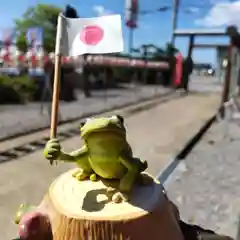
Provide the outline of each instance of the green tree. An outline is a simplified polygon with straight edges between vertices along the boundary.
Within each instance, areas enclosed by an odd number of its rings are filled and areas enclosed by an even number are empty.
[[[16,41],[16,45],[19,50],[23,52],[26,52],[28,47],[26,39],[26,36],[22,34],[20,35],[19,35]]]
[[[171,57],[172,56],[179,51],[177,48],[173,47],[171,43],[167,43],[166,46],[166,47],[165,51],[167,56]]]
[[[144,44],[137,48],[136,48],[132,50],[133,52],[138,54],[144,59],[152,59],[156,60],[157,58],[165,55],[165,51],[161,48],[160,48],[153,44]]]
[[[32,7],[28,8],[21,18],[15,20],[15,23],[18,36],[17,41],[20,44],[18,45],[24,48],[24,41],[26,35],[27,29],[31,27],[41,27],[43,30],[43,45],[45,50],[49,52],[50,52],[54,51],[55,47],[56,28],[57,24],[57,20],[59,13],[63,10],[58,7],[52,5],[42,4],[38,4],[34,7]]]

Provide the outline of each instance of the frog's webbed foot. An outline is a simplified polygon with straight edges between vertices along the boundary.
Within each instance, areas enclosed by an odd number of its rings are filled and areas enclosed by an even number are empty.
[[[122,192],[118,190],[119,189],[114,186],[108,186],[106,190],[106,193],[109,200],[115,203],[127,202],[129,200],[129,196],[127,192],[126,193],[122,191]]]
[[[93,173],[92,173],[89,178],[90,180],[94,182],[98,180],[97,178],[97,174]]]
[[[109,200],[112,201],[112,196],[113,198],[114,192],[115,194],[117,190],[115,190],[117,189],[111,186],[108,186],[106,190],[106,194]]]
[[[112,197],[112,201],[115,203],[127,202],[129,199],[129,195],[125,193],[121,192],[116,192]]]
[[[88,172],[81,169],[79,169],[73,173],[72,176],[78,180],[78,181],[82,181],[90,178],[91,174],[91,173]]]
[[[88,180],[88,179],[92,181],[97,181],[97,175],[95,173],[91,173],[87,171],[80,169],[77,170],[71,175],[79,181]]]
[[[113,194],[116,190],[117,189],[111,186],[110,186],[108,187],[107,188],[106,192],[107,190],[107,194]]]

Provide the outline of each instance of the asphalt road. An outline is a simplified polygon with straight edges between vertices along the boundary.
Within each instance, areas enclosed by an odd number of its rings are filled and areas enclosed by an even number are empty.
[[[135,156],[148,160],[149,166],[148,172],[156,176],[166,165],[171,157],[179,151],[184,145],[216,111],[219,105],[220,101],[218,94],[202,94],[198,93],[170,101],[145,111],[140,112],[126,118],[126,123],[128,140],[132,146]],[[51,182],[61,173],[75,166],[71,164],[62,163],[57,166],[50,167],[49,163],[42,157],[42,151],[39,151],[21,158],[16,161],[12,161],[0,164],[0,233],[1,231],[0,239],[6,240],[16,236],[16,227],[12,222],[13,216],[19,204],[24,203],[38,204],[46,193]],[[62,142],[64,149],[68,151],[79,148],[81,142],[79,137],[75,137]],[[49,132],[45,131],[46,137]],[[9,145],[12,145],[10,140]],[[37,133],[40,135],[44,133]]]
[[[240,180],[239,176],[240,164],[240,151],[239,147],[240,143],[240,123],[238,119],[234,121],[221,121],[215,124],[208,132],[202,140],[196,147],[177,168],[170,179],[167,185],[168,196],[176,203],[180,210],[181,215],[184,220],[191,222],[216,231],[223,234],[228,235],[236,239],[240,210]]]
[[[189,86],[190,90],[200,92],[212,92],[221,93],[222,89],[222,85],[219,81],[219,79],[215,76],[211,77],[213,76],[206,77],[202,76],[196,76],[192,75],[190,78]]]

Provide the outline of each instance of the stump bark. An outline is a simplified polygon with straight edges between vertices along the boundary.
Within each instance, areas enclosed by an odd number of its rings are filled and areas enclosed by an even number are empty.
[[[178,224],[177,217],[172,208],[172,204],[167,198],[160,183],[154,179],[149,185],[143,186],[135,186],[128,202],[114,203],[108,199],[106,190],[110,183],[100,180],[96,182],[86,181],[78,181],[72,177],[73,169],[63,174],[52,183],[48,192],[39,207],[49,214],[51,221],[54,240],[85,240],[89,239],[94,240],[123,240],[127,239],[136,240],[157,240],[161,239],[166,240],[184,240]]]

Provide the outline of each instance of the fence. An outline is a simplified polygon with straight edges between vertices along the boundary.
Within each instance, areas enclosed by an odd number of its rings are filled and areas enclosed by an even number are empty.
[[[79,57],[75,58],[71,57],[62,57],[62,63],[73,64],[77,68],[86,63],[92,65],[123,66],[137,68],[141,68],[164,69],[168,69],[169,65],[167,61],[147,61],[139,59],[132,59],[121,57],[108,56],[96,55],[89,55],[84,61],[84,57]],[[49,60],[54,61],[55,57],[53,53],[45,54],[40,52],[34,55],[30,52],[25,54],[23,54],[16,50],[15,52],[6,52],[4,51],[0,52],[0,60],[2,69],[13,69],[13,68],[17,69],[22,67],[26,67],[30,69],[43,69],[44,63]]]

